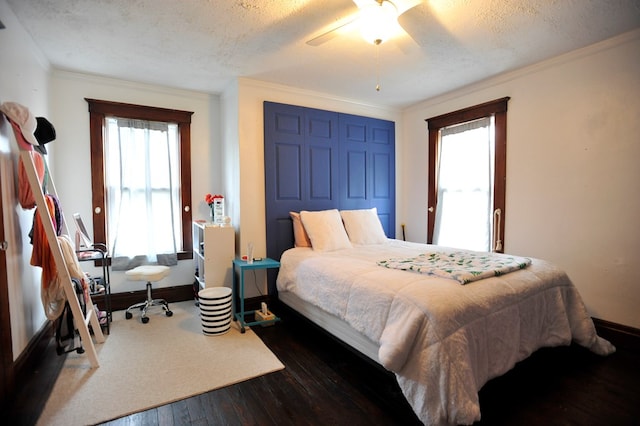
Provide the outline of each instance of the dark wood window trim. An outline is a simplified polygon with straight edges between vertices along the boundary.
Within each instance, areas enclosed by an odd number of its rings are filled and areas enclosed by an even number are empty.
[[[104,137],[105,117],[110,116],[124,118],[177,123],[179,128],[180,150],[182,218],[182,240],[183,251],[178,253],[178,259],[192,259],[192,233],[191,188],[190,137],[190,128],[192,112],[114,102],[85,98],[88,104],[90,116],[90,140],[92,183],[92,210],[94,237],[94,242],[107,244],[106,233],[105,207],[106,201],[104,167]]]
[[[429,139],[428,154],[429,158],[428,187],[428,226],[427,243],[432,243],[435,223],[435,209],[437,201],[436,161],[438,153],[439,132],[441,128],[482,118],[493,115],[495,122],[495,172],[494,195],[494,209],[501,209],[500,233],[504,249],[505,205],[506,177],[506,139],[507,105],[510,98],[505,97],[499,99],[427,119]]]

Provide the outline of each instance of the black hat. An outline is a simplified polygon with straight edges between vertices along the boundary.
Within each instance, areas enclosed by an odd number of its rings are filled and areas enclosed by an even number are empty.
[[[44,117],[36,117],[37,125],[34,135],[38,141],[39,145],[34,148],[40,152],[40,153],[46,155],[47,151],[44,145],[49,142],[55,140],[56,134],[54,126]]]

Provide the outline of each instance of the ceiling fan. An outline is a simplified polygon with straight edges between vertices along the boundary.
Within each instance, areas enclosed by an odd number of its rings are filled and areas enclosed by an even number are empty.
[[[338,35],[339,30],[345,30],[349,27],[355,26],[359,27],[361,34],[366,41],[373,44],[378,45],[390,38],[401,33],[407,33],[402,28],[398,22],[398,17],[410,9],[423,2],[423,0],[353,0],[359,10],[354,14],[342,20],[331,29],[320,34],[305,42],[312,46],[318,46],[328,41]]]

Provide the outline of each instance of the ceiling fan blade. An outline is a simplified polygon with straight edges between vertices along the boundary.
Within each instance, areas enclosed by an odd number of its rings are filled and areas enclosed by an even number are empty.
[[[305,43],[311,46],[318,46],[330,40],[339,34],[340,30],[345,29],[352,24],[359,18],[357,14],[344,20],[336,26],[325,32],[314,37]]]
[[[414,49],[416,46],[421,47],[424,42],[424,36],[425,28],[434,26],[434,16],[431,12],[430,6],[428,2],[420,1],[409,10],[409,9],[403,14],[398,17],[398,22],[401,27],[408,36],[408,38],[405,42],[405,49]]]
[[[401,15],[405,12],[422,3],[423,3],[424,0],[392,0],[392,1],[395,5],[398,11],[398,15],[400,16]]]

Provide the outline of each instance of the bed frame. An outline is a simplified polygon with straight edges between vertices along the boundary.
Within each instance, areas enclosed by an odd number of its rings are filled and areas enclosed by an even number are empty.
[[[352,327],[342,320],[311,304],[301,299],[295,295],[289,292],[278,292],[279,301],[295,311],[335,337],[376,363],[381,366],[381,364],[378,356],[379,346],[368,338],[354,330]]]

